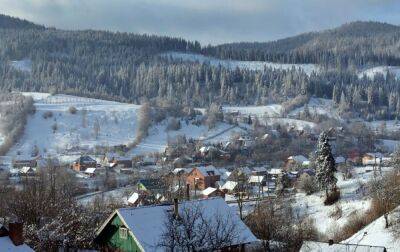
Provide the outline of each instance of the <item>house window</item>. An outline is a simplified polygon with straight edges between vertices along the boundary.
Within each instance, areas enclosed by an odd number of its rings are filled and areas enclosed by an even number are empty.
[[[128,229],[126,228],[120,228],[119,231],[119,235],[121,239],[127,239],[128,233]]]

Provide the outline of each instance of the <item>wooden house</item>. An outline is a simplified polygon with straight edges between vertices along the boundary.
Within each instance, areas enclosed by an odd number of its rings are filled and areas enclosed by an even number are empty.
[[[380,153],[367,153],[363,155],[362,160],[362,164],[365,165],[379,165],[381,162],[383,158],[383,155]]]
[[[204,221],[207,221],[208,226],[213,227],[217,226],[217,216],[223,220],[231,222],[237,228],[237,233],[231,243],[228,247],[221,248],[221,251],[245,251],[248,244],[254,243],[258,241],[247,226],[241,220],[234,210],[228,206],[223,198],[211,198],[200,200],[186,201],[179,203],[176,201],[171,205],[158,205],[118,209],[112,213],[98,230],[94,241],[101,250],[111,249],[113,251],[130,251],[134,252],[153,251],[170,251],[170,249],[160,245],[165,238],[165,224],[168,220],[168,213],[178,216],[193,209],[200,209]],[[211,251],[206,247],[199,248],[194,248],[195,251]],[[183,251],[183,248],[175,247],[172,251]],[[194,225],[202,225],[199,221]],[[204,246],[208,244],[201,244]]]
[[[186,179],[186,183],[189,184],[190,188],[192,189],[203,190],[209,187],[216,187],[216,182],[220,180],[220,175],[217,169],[213,166],[199,166],[201,167],[196,167],[192,169],[192,170],[188,175]]]
[[[83,171],[89,168],[97,167],[97,161],[92,158],[89,156],[82,156],[75,160],[72,165],[72,169],[79,172],[79,171]]]

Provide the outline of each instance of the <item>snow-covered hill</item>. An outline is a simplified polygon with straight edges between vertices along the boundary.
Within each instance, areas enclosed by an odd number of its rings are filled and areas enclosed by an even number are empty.
[[[389,72],[395,75],[397,79],[400,79],[400,67],[398,66],[376,66],[378,67],[373,67],[362,71],[358,74],[359,78],[362,78],[364,75],[371,79],[375,77],[376,74],[381,74],[385,77],[387,76],[385,75]]]
[[[35,101],[36,113],[29,117],[24,134],[18,142],[10,151],[10,155],[22,154],[23,155],[30,155],[35,147],[39,148],[40,153],[56,154],[65,153],[73,149],[78,146],[82,148],[91,148],[97,145],[109,146],[127,143],[133,140],[135,136],[136,124],[136,110],[140,107],[137,105],[125,104],[121,103],[66,95],[56,95],[52,96],[48,94],[34,93],[25,93],[25,95],[32,95]],[[78,111],[74,114],[69,111],[69,107],[75,107]],[[99,126],[98,134],[95,133],[96,124]]]
[[[391,231],[391,228],[385,228],[385,220],[383,216],[382,216],[376,220],[365,227],[348,239],[342,242],[345,243],[374,246],[384,246],[388,252],[396,252],[400,251],[400,239],[394,237]],[[400,214],[400,207],[398,207],[389,215],[389,219],[394,220],[392,219],[399,218]]]
[[[24,95],[32,96],[35,102],[36,113],[29,117],[23,136],[9,151],[8,156],[29,155],[36,149],[42,154],[74,156],[97,146],[114,146],[133,142],[136,134],[137,114],[140,105],[136,105],[88,98],[65,95],[52,95],[45,93],[24,93]],[[163,151],[167,145],[168,141],[179,135],[195,139],[203,139],[208,142],[227,141],[236,132],[242,132],[243,129],[224,123],[218,123],[215,128],[210,130],[204,125],[198,126],[181,121],[181,129],[174,131],[166,131],[168,123],[165,119],[160,123],[151,127],[148,136],[136,147],[131,152],[135,154],[142,154]],[[72,113],[68,110],[73,107],[77,109],[76,113]]]
[[[292,69],[290,68],[302,69],[306,74],[310,75],[313,71],[318,72],[318,66],[313,64],[282,64],[269,62],[255,61],[247,61],[227,60],[223,60],[198,54],[183,53],[175,52],[168,53],[162,54],[162,56],[185,61],[194,62],[198,62],[202,63],[207,62],[212,65],[217,66],[221,65],[227,68],[234,69],[238,68],[242,69],[257,70],[262,70],[266,67],[268,68],[270,67],[274,69]]]

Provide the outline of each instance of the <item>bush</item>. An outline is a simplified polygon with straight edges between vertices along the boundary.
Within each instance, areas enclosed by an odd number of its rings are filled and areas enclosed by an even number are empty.
[[[42,115],[44,119],[51,118],[53,117],[53,112],[51,111],[47,111],[42,114],[44,115]]]
[[[317,183],[314,177],[309,175],[306,173],[305,173],[301,175],[298,182],[298,188],[302,190],[308,195],[310,195],[318,191],[318,188]]]
[[[335,189],[335,190],[329,193],[324,201],[324,204],[327,205],[331,205],[337,202],[340,198],[340,191],[339,189]]]
[[[71,106],[71,108],[70,106],[68,110],[70,114],[76,114],[77,112],[77,108],[73,106]]]
[[[167,131],[171,131],[169,130],[175,131],[179,130],[181,128],[181,124],[180,121],[175,118],[171,118],[168,123],[167,127]]]

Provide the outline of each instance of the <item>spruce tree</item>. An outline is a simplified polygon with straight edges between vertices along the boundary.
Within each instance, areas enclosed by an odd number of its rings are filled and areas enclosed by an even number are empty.
[[[316,153],[316,176],[320,189],[324,189],[327,197],[329,190],[333,190],[336,186],[337,179],[335,178],[334,173],[336,171],[334,158],[332,154],[328,136],[325,132],[322,132],[319,137],[318,145]]]

